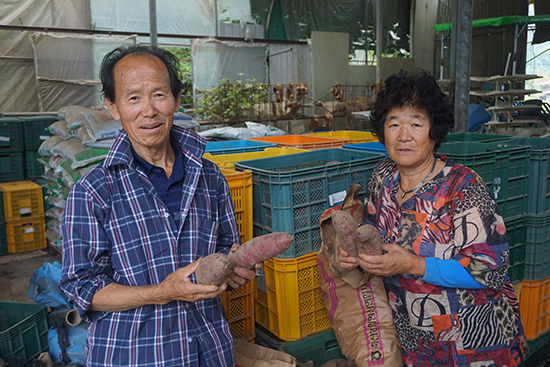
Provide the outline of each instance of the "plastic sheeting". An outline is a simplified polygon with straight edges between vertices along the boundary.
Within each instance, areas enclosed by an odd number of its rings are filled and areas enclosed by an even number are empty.
[[[258,82],[267,83],[267,45],[263,43],[225,42],[210,38],[204,39],[194,40],[192,44],[191,53],[193,65],[193,85],[196,92],[210,88],[218,84],[218,79],[228,78],[232,81],[240,80],[244,81],[254,79]]]
[[[100,63],[104,55],[109,51],[119,46],[133,44],[137,41],[135,37],[113,37],[46,33],[37,32],[30,35],[34,54],[34,59],[38,99],[40,111],[55,111],[66,105],[77,105],[90,108],[99,104],[101,87],[98,75]]]
[[[38,110],[37,92],[34,69],[33,52],[28,32],[0,30],[0,96],[0,112],[29,112]],[[85,28],[90,28],[88,3],[80,0],[2,0],[0,4],[0,24],[11,25],[52,27]]]

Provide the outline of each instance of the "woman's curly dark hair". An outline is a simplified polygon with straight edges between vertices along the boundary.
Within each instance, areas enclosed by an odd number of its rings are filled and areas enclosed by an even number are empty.
[[[404,106],[408,106],[422,110],[428,115],[430,122],[430,136],[435,142],[434,152],[438,149],[444,141],[446,136],[452,128],[454,124],[453,108],[440,88],[436,80],[429,72],[422,70],[416,70],[410,73],[401,69],[399,73],[393,74],[385,80],[385,87],[378,95],[374,107],[371,111],[371,126],[374,134],[378,136],[379,141],[384,145],[384,127],[388,112],[395,107],[399,108]]]

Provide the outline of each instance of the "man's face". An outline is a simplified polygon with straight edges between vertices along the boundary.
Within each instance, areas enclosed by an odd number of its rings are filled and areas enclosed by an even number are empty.
[[[127,133],[134,149],[142,157],[150,150],[161,149],[165,144],[169,144],[169,136],[173,120],[173,114],[178,111],[179,106],[171,91],[168,70],[161,60],[151,55],[142,53],[135,53],[122,58],[114,67],[115,93],[115,102],[104,100],[113,118],[120,120],[123,128]]]

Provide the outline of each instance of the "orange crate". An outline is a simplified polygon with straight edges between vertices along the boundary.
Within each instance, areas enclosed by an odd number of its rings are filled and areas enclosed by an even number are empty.
[[[520,311],[527,339],[531,340],[536,338],[550,330],[550,276],[540,281],[533,281],[523,280],[521,294]]]
[[[27,217],[35,217],[44,214],[43,192],[41,186],[31,181],[19,181],[15,182],[0,183],[0,189],[3,193],[4,216],[6,221],[21,219]]]
[[[229,291],[224,292],[220,295],[220,299],[225,310],[234,339],[242,339],[248,341],[252,341],[255,337],[254,308],[254,281],[249,281],[245,286]]]
[[[252,207],[253,202],[252,197],[252,172],[249,170],[245,170],[241,172],[227,169],[221,169],[222,173],[227,180],[232,200],[239,232],[241,244],[253,238],[253,222]]]
[[[326,330],[331,328],[329,316],[323,302],[316,257],[318,252],[314,252],[295,258],[288,259],[274,258],[264,261],[264,268],[265,276],[260,276],[256,278],[255,307],[255,318],[257,323],[281,339],[287,341],[300,339],[314,333]]]
[[[10,221],[6,221],[5,223],[8,253],[14,253],[35,250],[44,248],[47,246],[45,234],[45,216],[43,215],[37,217],[33,217]]]
[[[278,147],[287,147],[311,150],[315,150],[325,148],[329,148],[340,147],[345,144],[350,143],[348,139],[331,138],[307,135],[284,135],[278,136],[252,138],[247,140],[252,140],[265,142],[276,143]]]
[[[379,142],[378,137],[374,135],[370,132],[361,131],[343,130],[337,131],[331,131],[312,133],[306,135],[315,136],[337,138],[346,139],[350,142],[347,144],[355,144],[371,142]]]

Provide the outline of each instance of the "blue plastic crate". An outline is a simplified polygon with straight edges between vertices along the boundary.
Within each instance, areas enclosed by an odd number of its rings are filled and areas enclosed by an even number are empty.
[[[262,151],[266,148],[271,147],[276,147],[277,145],[273,143],[269,143],[253,141],[249,140],[236,140],[232,141],[207,142],[205,151],[214,155],[218,154],[235,153],[239,153],[255,151]]]
[[[247,169],[253,172],[253,230],[254,236],[275,232],[286,232],[294,236],[293,246],[277,257],[285,258],[296,257],[319,250],[321,243],[319,219],[325,210],[342,202],[346,192],[352,183],[360,183],[359,201],[364,199],[368,181],[375,166],[381,159],[386,158],[383,154],[336,148],[329,148],[292,155],[252,160],[235,163],[235,168],[240,171]]]
[[[2,117],[4,118],[0,118],[0,154],[5,154],[13,152],[21,152],[24,150],[22,121],[18,119],[14,118]]]
[[[297,366],[305,366],[305,362],[313,360],[314,366],[320,366],[333,359],[343,359],[347,358],[343,354],[336,338],[334,331],[331,329],[326,331],[320,332],[298,340],[290,342],[286,342],[279,346],[279,350],[289,354],[295,357],[297,362]]]
[[[369,152],[382,153],[386,155],[387,157],[387,153],[386,148],[382,143],[378,142],[369,142],[365,143],[353,144],[343,145],[342,148],[347,149],[363,151]]]
[[[25,365],[29,365],[41,353],[48,350],[49,345],[47,336],[49,327],[47,321],[47,310],[45,306],[39,304],[11,302],[0,302],[0,358],[8,362],[15,356],[20,357]]]

